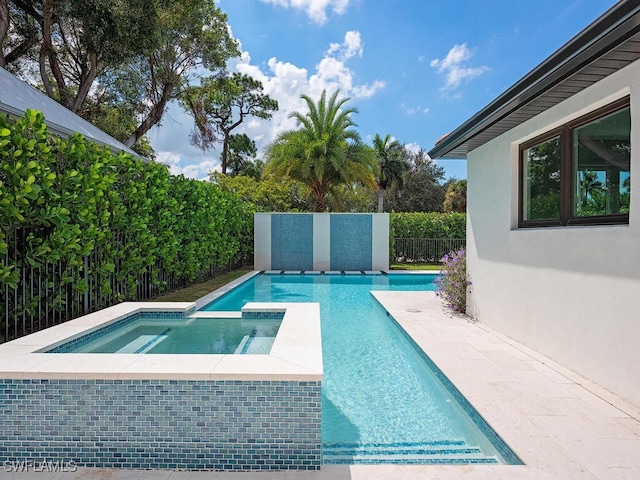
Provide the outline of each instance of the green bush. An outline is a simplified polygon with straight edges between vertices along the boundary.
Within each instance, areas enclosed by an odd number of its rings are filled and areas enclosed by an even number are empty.
[[[466,215],[465,213],[411,212],[413,213],[390,213],[390,231],[391,239],[396,238],[466,238]]]
[[[13,120],[7,116],[0,116],[0,291],[17,288],[23,269],[40,269],[45,277],[33,297],[24,297],[16,310],[9,313],[16,318],[25,311],[31,314],[41,298],[48,297],[49,304],[61,309],[70,292],[83,293],[88,287],[84,274],[85,257],[92,254],[91,273],[98,285],[97,289],[104,298],[100,307],[112,299],[121,300],[135,299],[137,278],[141,274],[148,274],[157,291],[163,291],[165,280],[158,277],[158,266],[171,275],[191,282],[203,270],[245,258],[251,253],[253,242],[253,208],[231,193],[221,191],[215,184],[170,175],[165,166],[152,162],[146,162],[125,153],[113,154],[107,148],[88,141],[77,133],[64,140],[48,133],[42,113],[28,109],[22,118]],[[47,282],[47,265],[57,261],[65,270],[56,274],[60,283]],[[24,237],[7,239],[19,230],[26,233]],[[0,307],[0,320],[5,316],[3,301]],[[111,277],[114,272],[118,275],[115,286]],[[8,250],[17,244],[18,253]]]

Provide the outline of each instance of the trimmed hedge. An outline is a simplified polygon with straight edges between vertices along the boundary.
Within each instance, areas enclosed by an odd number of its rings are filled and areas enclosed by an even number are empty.
[[[137,276],[146,272],[161,292],[163,281],[154,274],[158,265],[172,276],[193,281],[201,270],[243,259],[252,252],[253,209],[233,194],[221,191],[215,184],[170,175],[165,166],[152,162],[146,162],[124,153],[115,154],[77,134],[64,140],[49,133],[42,113],[28,109],[18,120],[0,116],[0,292],[17,288],[22,269],[36,269],[56,261],[65,266],[56,292],[44,289],[35,296],[53,295],[58,306],[62,308],[62,291],[84,292],[88,288],[83,273],[84,258],[91,254],[100,258],[91,266],[93,275],[101,282],[99,288],[106,298],[116,288],[109,277],[116,273],[118,283],[134,293]],[[33,309],[38,298],[30,300],[17,309]],[[16,231],[29,233],[18,238]]]
[[[466,238],[466,215],[465,213],[411,212],[413,213],[390,213],[390,236],[392,245],[394,238]]]

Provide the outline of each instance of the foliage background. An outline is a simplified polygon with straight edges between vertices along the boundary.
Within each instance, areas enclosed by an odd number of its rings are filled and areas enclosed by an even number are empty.
[[[108,149],[90,142],[78,133],[64,140],[48,133],[42,113],[28,109],[23,117],[13,122],[8,116],[0,119],[0,292],[23,295],[21,301],[0,304],[0,319],[15,318],[34,309],[45,296],[51,308],[62,309],[70,291],[80,293],[87,291],[85,257],[92,255],[90,269],[97,297],[91,309],[101,308],[114,301],[135,299],[140,275],[145,273],[157,293],[167,289],[166,277],[181,278],[188,282],[194,281],[203,270],[241,260],[251,254],[253,231],[253,207],[232,193],[223,191],[214,184],[170,175],[164,165],[146,162],[127,154],[111,154]],[[18,284],[24,281],[26,271],[37,271],[46,277],[51,275],[47,266],[54,263],[60,265],[55,284],[44,281],[31,297]]]
[[[392,245],[394,238],[466,238],[466,213],[412,212],[410,213],[390,213],[390,236]]]

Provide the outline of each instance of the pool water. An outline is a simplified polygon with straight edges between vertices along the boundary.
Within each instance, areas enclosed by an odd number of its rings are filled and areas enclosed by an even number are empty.
[[[146,315],[136,317],[124,322],[116,329],[112,329],[92,335],[85,341],[75,342],[73,348],[64,348],[64,352],[77,353],[120,353],[177,354],[269,354],[282,320],[264,319],[222,318],[192,318],[180,316],[168,317]]]
[[[259,274],[202,309],[210,311],[237,311],[247,302],[320,302],[324,372],[322,391],[322,434],[324,463],[518,463],[517,459],[459,393],[370,294],[371,290],[435,290],[434,275],[285,275]]]

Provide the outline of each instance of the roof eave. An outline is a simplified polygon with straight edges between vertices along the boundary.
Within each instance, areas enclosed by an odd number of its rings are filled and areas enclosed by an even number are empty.
[[[444,138],[428,153],[431,158],[444,157],[477,135],[527,104],[552,87],[559,84],[616,46],[640,32],[640,5],[637,1],[625,0],[615,5],[501,95]],[[459,156],[449,158],[465,158]]]

